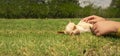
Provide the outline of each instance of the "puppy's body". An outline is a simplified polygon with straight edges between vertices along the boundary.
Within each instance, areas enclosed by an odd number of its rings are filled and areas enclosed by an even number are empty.
[[[81,21],[76,25],[74,23],[70,22],[68,24],[65,29],[64,33],[67,34],[68,34],[72,35],[73,33],[73,35],[82,33],[87,32],[91,32],[91,29],[90,28],[94,26],[92,24]]]
[[[80,27],[77,28],[79,29],[81,33],[84,32],[91,32],[91,29],[90,28],[94,26],[92,24],[81,21],[76,25]]]

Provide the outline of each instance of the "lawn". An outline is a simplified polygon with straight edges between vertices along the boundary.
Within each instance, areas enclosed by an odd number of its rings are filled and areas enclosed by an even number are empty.
[[[74,21],[72,22],[78,23],[80,19],[0,19],[0,56],[120,56],[120,38],[117,36],[115,36],[111,35],[98,37],[94,35],[91,33],[83,33],[79,35],[75,35],[69,36],[71,35],[58,34],[57,31],[59,31],[63,30],[65,26],[69,21]],[[113,19],[111,20],[120,21],[120,17],[119,19]]]

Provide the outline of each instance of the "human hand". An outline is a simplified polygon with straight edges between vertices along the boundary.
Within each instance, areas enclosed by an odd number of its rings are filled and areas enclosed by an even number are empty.
[[[98,22],[94,24],[92,29],[95,35],[99,36],[107,34],[114,32],[118,32],[117,31],[120,26],[120,22],[110,21],[101,21],[99,22]]]
[[[90,16],[89,16],[82,19],[82,21],[87,22],[93,24],[100,21],[105,21],[107,19],[94,15]]]

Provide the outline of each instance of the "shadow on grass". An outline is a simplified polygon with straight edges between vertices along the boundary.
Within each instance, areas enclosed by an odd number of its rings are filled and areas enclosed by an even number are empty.
[[[118,39],[120,39],[120,36],[119,36],[114,33],[110,34],[104,35],[104,37],[108,37]]]

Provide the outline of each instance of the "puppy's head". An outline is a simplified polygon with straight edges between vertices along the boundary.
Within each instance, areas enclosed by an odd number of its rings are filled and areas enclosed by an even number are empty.
[[[60,33],[72,35],[74,30],[76,29],[76,26],[73,22],[69,22],[66,26],[64,31],[60,31],[57,33]]]
[[[66,26],[65,28],[65,32],[64,30],[65,34],[70,34],[71,36],[72,33],[76,28],[74,23],[73,22],[69,22]]]
[[[74,29],[72,33],[73,35],[77,35],[80,34],[80,30],[76,27],[76,29]]]

